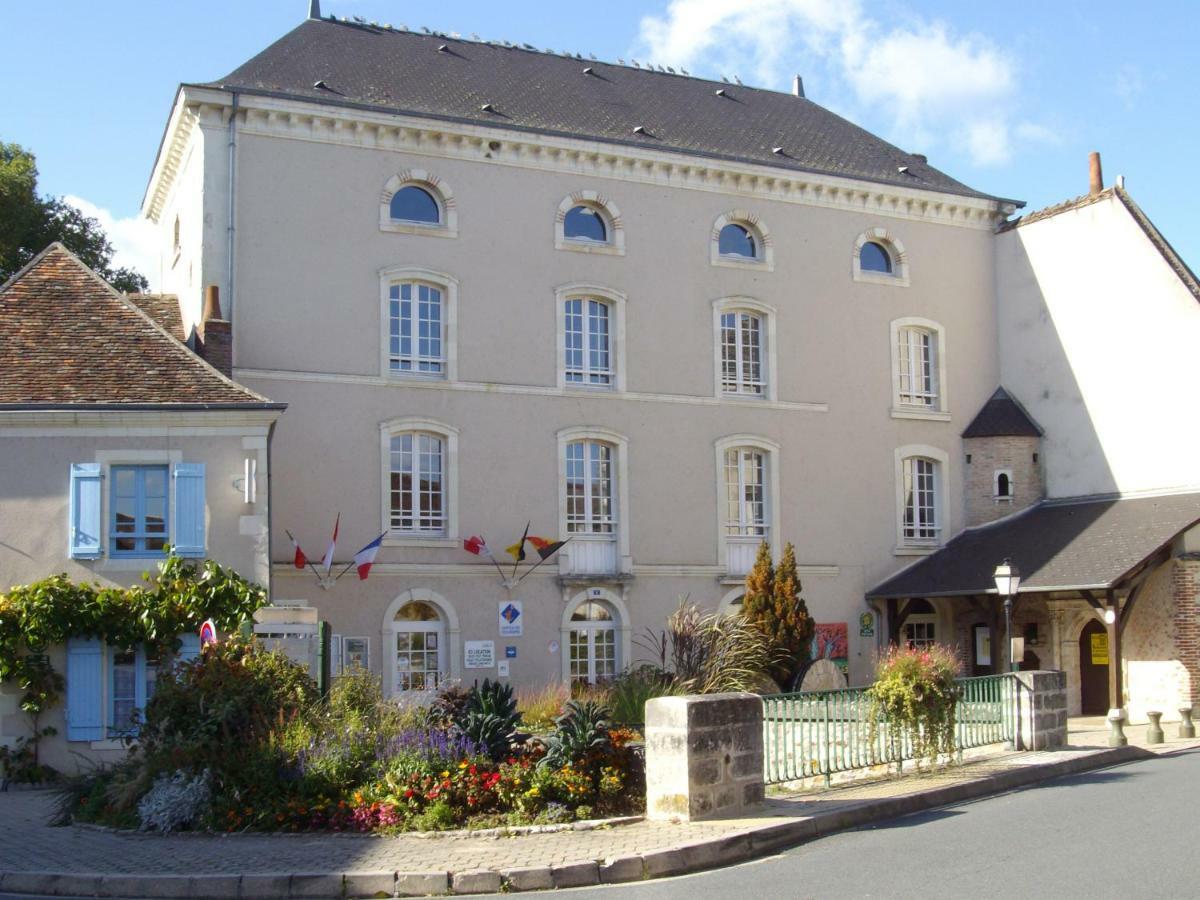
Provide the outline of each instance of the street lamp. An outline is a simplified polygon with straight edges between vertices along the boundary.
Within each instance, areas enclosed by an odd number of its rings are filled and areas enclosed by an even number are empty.
[[[1013,658],[1012,645],[1012,625],[1011,621],[1014,599],[1018,591],[1020,582],[1020,573],[1016,566],[1012,564],[1010,558],[1006,558],[994,571],[994,579],[998,593],[1005,598],[1004,603],[1010,671],[1017,672],[1017,661]]]

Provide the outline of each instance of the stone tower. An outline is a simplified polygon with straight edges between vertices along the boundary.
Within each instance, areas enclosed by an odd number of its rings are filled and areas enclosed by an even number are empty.
[[[983,524],[1009,515],[1039,502],[1044,496],[1043,468],[1040,456],[1042,431],[1025,410],[1003,387],[999,387],[963,433],[965,464],[966,523],[968,527]]]

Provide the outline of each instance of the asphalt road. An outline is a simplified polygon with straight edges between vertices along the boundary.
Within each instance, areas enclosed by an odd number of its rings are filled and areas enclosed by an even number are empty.
[[[672,879],[557,892],[567,898],[647,900],[733,898],[740,900],[773,900],[777,898],[932,898],[1020,900],[1027,898],[1200,898],[1200,875],[1195,864],[1200,834],[1200,751],[1191,751],[1051,781],[1004,795],[909,816],[819,840],[772,857],[730,868]]]

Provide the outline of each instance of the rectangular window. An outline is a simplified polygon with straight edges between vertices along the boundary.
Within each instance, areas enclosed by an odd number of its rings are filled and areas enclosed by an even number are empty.
[[[938,397],[936,363],[936,341],[934,335],[925,329],[910,327],[899,328],[898,362],[899,366],[899,404],[934,409],[938,408]]]
[[[444,535],[446,531],[446,498],[444,443],[437,435],[421,432],[408,432],[392,435],[390,443],[390,526],[393,531],[432,535]]]
[[[906,544],[931,544],[937,542],[940,530],[938,519],[938,482],[937,463],[933,460],[920,457],[910,457],[903,461],[904,489],[903,538]]]
[[[444,313],[442,291],[434,286],[417,282],[404,282],[391,285],[389,292],[389,367],[394,372],[440,375],[445,373],[444,342]]]
[[[729,311],[721,314],[721,367],[723,392],[759,396],[764,395],[765,383],[763,372],[763,323],[760,316],[745,311]]]
[[[616,519],[614,504],[613,448],[609,445],[593,441],[577,441],[566,445],[566,481],[567,531],[573,534],[614,534]]]
[[[565,381],[569,384],[580,384],[606,387],[611,385],[613,377],[610,319],[610,309],[607,303],[595,299],[575,298],[564,301],[564,351]]]
[[[108,736],[135,734],[145,705],[154,695],[161,661],[140,647],[136,649],[111,648],[110,663]]]
[[[725,531],[728,536],[762,537],[767,535],[765,465],[764,452],[755,449],[742,447],[729,449],[725,453],[725,475],[726,509]]]
[[[904,624],[905,643],[909,648],[920,649],[936,644],[936,630],[934,621],[909,621]]]
[[[343,672],[351,672],[358,670],[365,672],[369,669],[369,639],[365,637],[347,637],[342,638],[342,645],[340,657]]]
[[[112,466],[111,471],[112,484],[111,555],[129,557],[162,555],[168,539],[168,466]]]

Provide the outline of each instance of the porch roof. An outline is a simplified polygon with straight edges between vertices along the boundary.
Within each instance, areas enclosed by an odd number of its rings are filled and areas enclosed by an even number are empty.
[[[1144,562],[1200,520],[1200,492],[1150,497],[1122,498],[1084,498],[1044,501],[1023,512],[997,522],[964,531],[940,549],[867,592],[871,599],[996,594],[993,576],[995,566],[1008,557],[1021,571],[1020,593],[1079,590],[1104,590],[1118,585]]]

